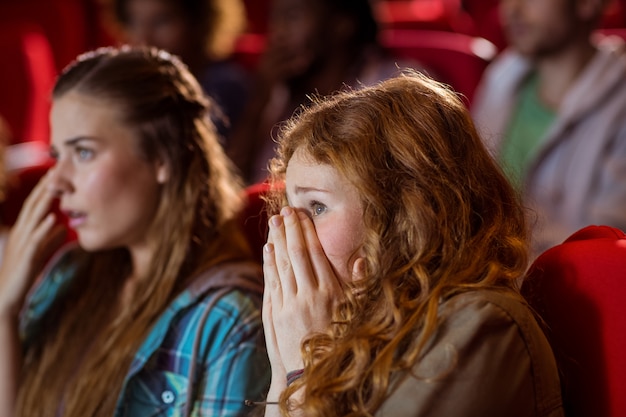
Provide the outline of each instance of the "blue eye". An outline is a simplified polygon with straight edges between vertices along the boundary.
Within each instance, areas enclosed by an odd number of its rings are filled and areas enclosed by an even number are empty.
[[[92,159],[94,154],[95,153],[91,150],[86,148],[78,147],[76,149],[76,153],[78,157],[78,159],[82,161],[86,161]]]
[[[315,201],[310,203],[311,211],[313,216],[317,216],[322,214],[326,211],[327,207],[323,204]]]

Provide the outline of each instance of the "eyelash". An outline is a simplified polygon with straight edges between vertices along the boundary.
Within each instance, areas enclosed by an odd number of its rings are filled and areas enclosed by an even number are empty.
[[[92,159],[93,155],[94,155],[94,151],[90,149],[82,147],[76,147],[75,150],[76,156],[77,154],[78,159],[83,161]],[[82,154],[84,153],[88,154],[85,156]]]
[[[309,204],[309,212],[310,210],[312,216],[314,217],[323,214],[326,210],[326,206],[323,204],[317,201],[311,201]],[[318,213],[317,210],[318,208],[322,208],[324,210],[320,213]]]

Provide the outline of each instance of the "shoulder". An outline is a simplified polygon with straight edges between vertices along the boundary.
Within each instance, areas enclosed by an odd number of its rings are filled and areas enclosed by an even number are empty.
[[[439,311],[443,320],[451,322],[455,322],[459,320],[470,320],[477,323],[493,321],[507,323],[511,325],[518,325],[523,324],[528,321],[534,321],[533,315],[525,303],[522,297],[511,291],[481,290],[475,290],[457,294],[447,299],[441,303]]]
[[[450,343],[458,349],[459,353],[468,352],[472,355],[476,353],[473,349],[478,348],[483,354],[492,351],[508,351],[520,357],[524,357],[528,360],[531,367],[539,367],[552,366],[553,356],[544,334],[538,323],[534,314],[522,297],[515,293],[511,293],[488,290],[476,290],[458,294],[443,302],[440,307],[440,324],[436,339],[440,343]]]
[[[176,329],[175,334],[185,334],[192,329],[202,332],[211,339],[225,340],[233,337],[239,339],[249,337],[251,333],[257,333],[262,327],[261,314],[262,294],[262,274],[259,266],[251,262],[233,262],[213,267],[198,276],[180,296],[170,306],[171,310],[176,310],[176,314],[170,325]]]
[[[233,329],[237,328],[241,329],[251,327],[255,328],[261,325],[261,308],[262,298],[260,294],[247,290],[239,288],[231,288],[220,291],[219,289],[210,291],[199,299],[197,303],[192,306],[183,315],[193,316],[200,320],[203,315],[207,315],[206,324],[208,326],[215,325],[226,326]]]
[[[475,290],[458,294],[441,303],[439,311],[440,322],[438,331],[436,335],[436,341],[453,344],[461,350],[470,348],[475,341],[479,342],[483,349],[491,343],[496,350],[504,347],[503,341],[511,348],[519,349],[519,354],[527,355],[534,360],[545,355],[551,356],[551,352],[545,341],[545,337],[534,315],[521,296],[513,292],[509,293],[491,290]]]
[[[427,415],[432,416],[471,416],[494,415],[527,416],[561,416],[561,402],[558,375],[552,352],[532,313],[521,298],[516,295],[486,290],[473,290],[453,296],[440,304],[438,329],[409,373],[400,373],[395,376],[394,391],[382,415],[409,416]],[[448,398],[455,398],[453,402],[441,401]],[[402,405],[403,398],[409,405]]]

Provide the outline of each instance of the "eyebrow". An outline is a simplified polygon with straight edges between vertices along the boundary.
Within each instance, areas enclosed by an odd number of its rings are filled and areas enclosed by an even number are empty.
[[[82,141],[86,140],[93,141],[97,141],[97,138],[90,136],[79,136],[72,138],[68,139],[63,142],[63,145],[68,146],[73,146]]]
[[[62,143],[62,147],[73,147],[75,146],[82,141],[97,141],[99,140],[95,137],[89,136],[78,136],[66,140]],[[57,148],[54,144],[50,144],[49,148],[49,152],[51,155],[57,152],[58,152]]]
[[[323,189],[312,187],[307,187],[297,186],[293,189],[295,194],[300,194],[309,192],[313,192],[330,193],[330,191]]]

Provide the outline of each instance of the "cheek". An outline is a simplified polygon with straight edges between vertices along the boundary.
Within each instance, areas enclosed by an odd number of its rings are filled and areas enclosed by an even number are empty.
[[[82,176],[81,185],[82,191],[88,201],[101,203],[110,206],[125,205],[127,204],[132,205],[135,200],[141,198],[143,194],[147,192],[149,184],[145,181],[141,181],[143,170],[137,168],[133,169],[133,165],[122,161],[115,163],[104,163],[93,169],[86,170]]]
[[[348,222],[339,222],[337,223],[327,223],[316,227],[318,237],[326,255],[335,270],[343,280],[350,280],[351,261],[355,253],[362,243],[363,232],[359,225]]]
[[[108,201],[116,189],[119,191],[119,182],[114,172],[104,167],[103,168],[94,170],[89,170],[79,177],[80,184],[79,185],[82,189],[84,195],[91,201]]]

